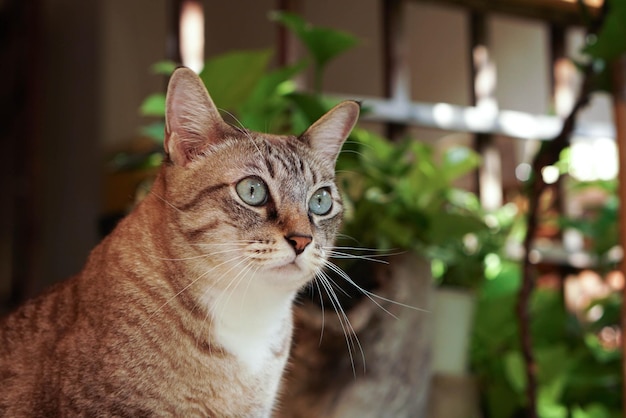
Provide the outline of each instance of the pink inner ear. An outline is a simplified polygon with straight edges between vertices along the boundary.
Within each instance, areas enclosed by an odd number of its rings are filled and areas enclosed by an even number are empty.
[[[164,147],[165,145],[166,152],[174,163],[181,166],[185,166],[197,156],[202,151],[201,142],[196,147],[192,146],[192,141],[187,139],[183,140],[180,140],[175,133],[168,135],[166,133]]]
[[[334,162],[344,142],[347,138],[354,127],[358,119],[360,108],[359,103],[352,101],[343,101],[330,110],[317,121],[303,134],[303,138],[308,142],[313,150]]]
[[[183,166],[200,154],[212,143],[219,140],[222,136],[224,123],[200,78],[192,71],[186,68],[179,68],[172,75],[168,88],[166,103],[166,127],[164,147],[165,151],[176,164]]]

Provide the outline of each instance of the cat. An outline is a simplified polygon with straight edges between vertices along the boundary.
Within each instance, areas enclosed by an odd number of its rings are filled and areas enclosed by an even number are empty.
[[[269,417],[276,406],[283,372],[289,354],[292,332],[292,303],[297,292],[321,272],[342,220],[342,201],[334,181],[335,162],[343,144],[359,117],[359,103],[351,101],[340,102],[298,137],[263,134],[235,127],[224,122],[198,75],[182,66],[170,78],[166,98],[165,158],[149,195],[93,250],[81,272],[18,308],[0,322],[0,416],[92,416]]]

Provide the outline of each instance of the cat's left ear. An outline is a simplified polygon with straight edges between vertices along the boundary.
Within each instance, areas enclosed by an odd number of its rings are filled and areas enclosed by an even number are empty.
[[[206,150],[210,145],[222,140],[232,128],[224,122],[200,78],[191,70],[183,66],[174,71],[170,79],[167,92],[165,121],[166,121],[164,144],[165,151],[171,161],[178,165],[184,166]]]
[[[343,144],[349,135],[358,120],[360,109],[359,103],[354,101],[344,101],[335,106],[325,114],[306,130],[299,138],[307,144],[317,153],[322,155],[330,161],[335,162]]]

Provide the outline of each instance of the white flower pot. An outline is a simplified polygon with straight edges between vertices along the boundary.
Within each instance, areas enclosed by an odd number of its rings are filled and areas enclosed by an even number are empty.
[[[451,376],[466,376],[468,372],[468,356],[469,342],[475,308],[475,296],[470,290],[448,287],[436,287],[434,294],[433,312],[432,369],[433,373]]]

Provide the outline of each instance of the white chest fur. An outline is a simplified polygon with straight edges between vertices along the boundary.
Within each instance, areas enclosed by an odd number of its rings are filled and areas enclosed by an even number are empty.
[[[274,374],[279,379],[287,357],[288,341],[291,337],[292,321],[292,303],[296,292],[276,289],[263,284],[262,280],[254,281],[230,290],[223,291],[211,301],[212,323],[212,337],[225,349],[239,360],[247,372],[254,376],[260,372]]]

